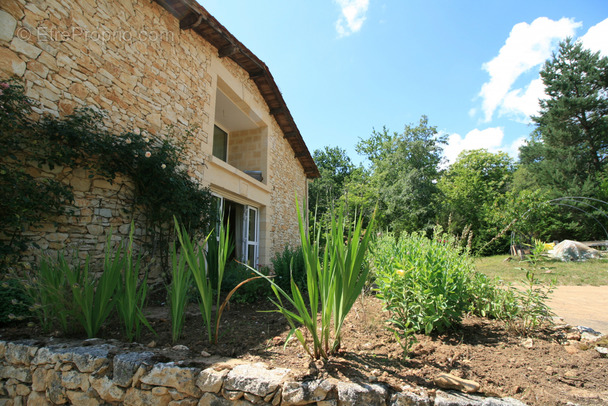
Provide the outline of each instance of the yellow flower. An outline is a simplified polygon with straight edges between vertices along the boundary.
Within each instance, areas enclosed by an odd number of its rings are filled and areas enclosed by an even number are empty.
[[[397,270],[396,272],[399,276],[403,277],[405,273],[405,271],[401,269]]]

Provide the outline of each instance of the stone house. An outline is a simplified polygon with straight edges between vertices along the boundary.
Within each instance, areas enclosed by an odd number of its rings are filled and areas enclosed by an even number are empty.
[[[194,0],[3,0],[0,4],[0,77],[17,76],[23,80],[28,96],[38,101],[43,112],[61,116],[71,113],[78,106],[92,106],[108,112],[108,127],[116,132],[139,128],[153,135],[160,134],[170,126],[182,129],[198,127],[188,151],[188,172],[202,184],[209,187],[235,233],[238,256],[252,264],[269,264],[273,254],[288,245],[299,245],[299,238],[294,196],[299,196],[301,202],[307,197],[307,180],[319,176],[318,170],[267,66]],[[75,217],[35,232],[38,245],[48,251],[76,244],[86,251],[100,250],[105,240],[104,229],[111,224],[123,238],[128,231],[129,219],[122,217],[116,186],[97,178],[88,179],[83,171],[72,168],[61,168],[52,173],[37,173],[41,176],[60,175],[75,188]]]

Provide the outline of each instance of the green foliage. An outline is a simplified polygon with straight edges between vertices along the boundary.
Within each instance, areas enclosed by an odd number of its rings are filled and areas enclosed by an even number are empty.
[[[313,158],[319,170],[321,176],[310,183],[308,191],[308,199],[309,205],[315,214],[320,218],[334,209],[333,205],[343,194],[345,185],[354,167],[345,150],[339,147],[326,147],[322,150],[318,149],[314,151]]]
[[[521,334],[529,335],[544,323],[552,323],[551,318],[554,314],[546,303],[553,290],[553,282],[547,286],[539,281],[536,277],[537,272],[548,268],[541,266],[542,259],[542,255],[545,249],[544,244],[537,239],[525,261],[529,264],[529,268],[518,268],[526,273],[526,277],[524,283],[524,290],[517,293],[519,301],[519,321],[514,325]]]
[[[138,280],[139,260],[133,264],[132,253],[132,235],[126,248],[119,244],[113,250],[109,232],[106,242],[106,249],[101,273],[97,278],[88,256],[84,262],[80,261],[77,251],[69,261],[60,251],[55,259],[44,257],[41,261],[38,269],[21,281],[28,299],[32,304],[31,309],[45,331],[59,330],[65,334],[76,332],[79,326],[91,338],[96,336],[103,325],[117,306],[120,319],[129,340],[138,337],[141,323],[151,329],[142,312],[146,297],[147,289],[146,280]]]
[[[376,279],[378,296],[384,301],[385,308],[390,312],[389,327],[401,343],[406,353],[413,342],[415,332],[423,332],[429,334],[434,331],[441,332],[459,323],[466,313],[471,312],[489,317],[512,316],[515,306],[512,297],[505,293],[484,276],[476,273],[468,253],[457,246],[454,237],[443,233],[438,228],[432,240],[417,233],[405,234],[398,240],[391,234],[384,235],[377,240],[372,248],[373,256],[372,262]]]
[[[95,337],[102,325],[109,316],[116,304],[116,292],[121,279],[121,272],[124,266],[122,255],[122,248],[119,244],[117,252],[111,252],[110,246],[111,242],[111,232],[107,239],[102,275],[96,280],[89,266],[89,258],[83,266],[70,267],[61,269],[65,274],[67,282],[71,289],[71,294],[77,310],[75,316],[77,320],[84,329],[89,338]]]
[[[155,137],[137,128],[118,135],[109,132],[104,124],[104,114],[88,108],[77,110],[74,114],[61,118],[46,116],[38,117],[32,113],[33,102],[25,97],[23,86],[15,81],[0,84],[0,193],[5,197],[0,203],[0,232],[9,237],[0,247],[3,260],[7,259],[9,254],[16,255],[26,247],[28,240],[22,232],[28,225],[33,225],[62,213],[72,198],[71,188],[55,180],[41,180],[33,178],[28,172],[32,165],[53,167],[58,166],[83,167],[89,170],[90,176],[100,175],[105,177],[111,182],[120,174],[128,177],[134,184],[133,205],[143,211],[150,230],[149,237],[157,238],[156,244],[162,257],[167,251],[171,227],[167,227],[174,216],[193,233],[206,229],[212,218],[211,195],[208,189],[200,187],[183,166],[186,145],[191,141],[192,129],[179,134],[170,127],[168,134]]]
[[[291,248],[286,246],[284,250],[276,253],[272,260],[274,274],[275,276],[273,280],[282,290],[289,291],[292,279],[301,291],[306,289],[306,270],[304,260],[303,252],[301,247]]]
[[[448,227],[447,231],[452,233],[466,228],[470,229],[473,235],[472,251],[476,252],[498,233],[501,225],[493,222],[495,211],[502,211],[503,207],[497,207],[511,182],[514,170],[513,160],[505,153],[491,153],[484,149],[463,151],[438,182],[438,186],[444,197],[442,206],[443,216],[449,213]],[[503,253],[508,247],[507,239],[503,238],[500,244],[494,244],[492,249]],[[445,218],[441,224],[446,224]],[[486,249],[486,253],[491,251]]]
[[[141,259],[140,255],[134,263],[133,258],[133,238],[135,227],[132,221],[130,231],[128,244],[123,258],[122,271],[122,275],[116,295],[116,306],[119,317],[124,328],[126,338],[129,342],[140,337],[142,323],[150,330],[153,331],[144,314],[143,309],[146,303],[148,289],[147,276],[147,271],[141,281],[139,280]]]
[[[272,295],[272,291],[268,283],[261,278],[247,282],[239,287],[232,296],[231,300],[238,303],[255,303]],[[243,264],[235,261],[227,265],[224,277],[223,288],[223,292],[230,292],[243,282],[257,275]],[[265,269],[259,269],[260,272],[266,276],[269,276],[269,272]]]
[[[209,234],[198,247],[189,236],[185,227],[181,227],[175,218],[175,227],[181,247],[181,255],[185,258],[185,262],[190,270],[194,282],[199,294],[199,307],[203,322],[206,325],[209,343],[217,343],[219,336],[219,325],[223,308],[220,304],[220,294],[227,260],[233,249],[230,241],[228,228],[221,227],[217,241],[214,233]],[[212,313],[214,294],[214,288],[216,293],[216,311],[215,318],[216,326],[214,335],[212,327],[214,319]],[[213,255],[207,256],[202,247],[209,244],[209,251]],[[174,320],[178,320],[182,316],[177,314]],[[214,277],[209,276],[213,271]],[[211,283],[215,280],[216,284]],[[173,260],[175,264],[175,255]]]
[[[299,205],[296,199],[300,233],[306,271],[307,299],[294,280],[291,280],[291,295],[276,284],[273,280],[253,268],[251,270],[269,281],[277,299],[275,303],[278,312],[282,313],[292,328],[290,336],[294,334],[304,349],[313,359],[326,358],[339,350],[341,341],[341,330],[344,320],[365,284],[369,270],[364,261],[367,249],[371,238],[374,219],[365,233],[362,228],[363,221],[360,217],[352,229],[347,227],[343,211],[331,220],[330,228],[326,230],[324,251],[320,248],[321,234],[320,228],[312,243],[300,211]],[[301,324],[312,339],[312,350],[302,331],[298,328]],[[283,303],[283,299],[287,301],[289,305]],[[320,309],[320,326],[318,318]]]
[[[11,322],[25,320],[31,317],[30,306],[31,308],[31,302],[24,289],[21,283],[13,279],[5,279],[0,285],[0,325],[5,325]]]
[[[9,265],[16,262],[18,254],[26,248],[30,239],[22,233],[25,225],[36,225],[42,221],[65,212],[65,204],[71,202],[73,196],[69,187],[51,179],[35,179],[28,171],[30,159],[44,162],[44,155],[48,150],[48,143],[44,143],[35,136],[40,132],[39,124],[29,119],[33,104],[24,94],[23,86],[15,80],[4,82],[0,81],[0,197],[0,232],[5,238],[0,239],[0,273]]]
[[[362,140],[357,144],[357,151],[363,154],[371,161],[373,173],[368,187],[374,189],[379,201],[379,213],[378,226],[398,233],[415,231],[430,232],[435,222],[440,194],[436,182],[440,176],[439,167],[441,160],[442,148],[447,142],[447,135],[439,135],[435,127],[429,126],[427,116],[422,116],[417,126],[406,125],[403,134],[396,133],[390,134],[386,127],[380,132],[374,131],[370,139]]]
[[[172,271],[171,282],[167,290],[172,326],[172,341],[175,343],[180,337],[182,333],[186,314],[185,312],[188,301],[188,292],[192,284],[192,274],[186,265],[186,259],[185,255],[178,256],[175,245],[173,243],[171,249]]]

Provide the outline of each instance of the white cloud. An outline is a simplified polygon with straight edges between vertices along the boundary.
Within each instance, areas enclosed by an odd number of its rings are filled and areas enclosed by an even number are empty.
[[[448,136],[448,145],[444,147],[444,155],[448,165],[454,163],[461,152],[465,150],[486,149],[490,152],[494,153],[502,151],[517,159],[519,147],[526,141],[524,137],[519,138],[509,145],[503,145],[504,133],[503,128],[499,127],[493,127],[482,130],[476,129],[469,132],[463,137],[455,133]]]
[[[531,81],[525,89],[515,89],[510,91],[505,95],[499,110],[499,114],[513,116],[515,120],[525,124],[531,123],[530,116],[538,115],[540,108],[538,100],[546,98],[545,87],[541,78],[538,78]]]
[[[539,66],[549,58],[556,44],[561,40],[569,36],[574,36],[575,30],[582,25],[571,19],[565,18],[555,21],[545,17],[539,17],[530,24],[520,23],[514,26],[508,38],[496,57],[482,66],[490,74],[490,80],[483,85],[480,93],[485,122],[490,121],[498,108],[505,107],[499,113],[525,115],[527,111],[532,110],[530,100],[538,96],[539,84],[529,85],[526,90],[518,89],[512,90],[513,85],[520,76],[535,67]],[[516,101],[522,98],[526,100],[521,109]],[[503,106],[508,95],[508,106]]]
[[[580,38],[584,47],[593,51],[594,52],[600,52],[604,56],[608,56],[608,18],[590,28],[586,34]]]
[[[336,30],[341,38],[359,31],[364,23],[369,4],[369,0],[335,0],[341,9],[341,15],[336,23]]]

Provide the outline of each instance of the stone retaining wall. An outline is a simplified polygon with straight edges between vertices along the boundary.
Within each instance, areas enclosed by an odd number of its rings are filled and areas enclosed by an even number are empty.
[[[45,344],[31,340],[15,342],[0,341],[0,405],[52,405],[73,404],[85,406],[110,405],[161,405],[166,406],[281,405],[386,405],[395,406],[418,405],[524,405],[514,399],[497,399],[439,391],[431,395],[423,389],[414,389],[406,386],[401,392],[380,383],[342,382],[332,378],[303,381],[296,380],[290,369],[278,368],[270,369],[263,364],[246,364],[236,360],[205,358],[166,362],[170,359],[159,350],[140,348],[135,351],[121,351],[120,344],[93,339],[83,341]]]

